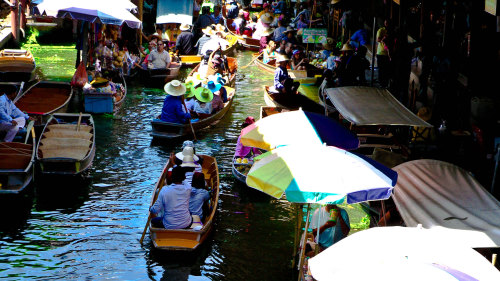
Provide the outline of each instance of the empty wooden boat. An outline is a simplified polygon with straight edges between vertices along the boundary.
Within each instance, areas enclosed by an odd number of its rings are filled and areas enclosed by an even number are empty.
[[[195,230],[194,226],[189,229],[171,229],[157,228],[149,224],[149,229],[152,242],[155,248],[163,250],[169,250],[192,251],[200,247],[207,238],[213,228],[213,222],[217,208],[219,196],[219,173],[216,158],[205,155],[197,155],[203,158],[202,170],[205,177],[206,184],[209,188],[210,196],[208,203],[208,210],[202,223],[201,229]],[[167,162],[157,183],[152,197],[151,206],[155,202],[160,191],[167,183],[168,170],[174,163]],[[193,223],[193,225],[201,225],[198,223]]]
[[[93,117],[89,114],[54,114],[48,121],[44,129],[38,142],[37,157],[42,173],[47,174],[75,175],[83,173],[91,167],[95,154],[95,133]]]
[[[26,82],[30,80],[35,69],[36,65],[35,60],[32,54],[29,50],[13,49],[5,49],[0,52],[0,81],[22,81]]]
[[[22,111],[24,111],[36,119],[35,125],[39,126],[45,124],[49,118],[50,115],[54,113],[63,113],[67,112],[68,105],[73,95],[73,90],[69,83],[49,81],[40,81],[29,88],[21,95],[14,100],[15,105]]]

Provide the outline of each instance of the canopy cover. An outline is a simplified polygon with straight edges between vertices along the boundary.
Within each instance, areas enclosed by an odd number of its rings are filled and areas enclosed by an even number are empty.
[[[433,126],[424,121],[414,114],[404,106],[396,99],[392,95],[388,90],[372,87],[350,86],[352,87],[339,87],[326,89],[326,93],[335,107],[343,117],[353,124],[358,126],[371,125],[383,125],[410,126],[431,127]]]
[[[394,170],[398,172],[398,182],[394,189],[393,198],[400,213],[407,226],[416,226],[421,223],[424,228],[437,228],[449,237],[471,247],[500,247],[500,202],[481,186],[477,180],[468,172],[452,164],[440,161],[424,159],[407,162],[395,167]]]
[[[157,24],[170,23],[174,23],[187,24],[192,25],[193,17],[193,5],[194,1],[186,0],[157,0],[157,13],[156,22]]]

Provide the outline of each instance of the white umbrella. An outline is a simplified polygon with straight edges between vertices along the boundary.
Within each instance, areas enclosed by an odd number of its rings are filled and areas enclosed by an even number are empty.
[[[451,244],[448,240],[431,229],[424,229],[420,227],[377,227],[355,233],[338,242],[308,261],[312,276],[318,281],[335,280],[341,280],[354,277],[369,280],[493,280],[500,280],[500,272],[482,256],[474,250],[461,244]]]

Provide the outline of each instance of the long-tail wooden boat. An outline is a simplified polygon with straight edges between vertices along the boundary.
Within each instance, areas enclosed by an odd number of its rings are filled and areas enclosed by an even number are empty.
[[[171,62],[170,68],[166,69],[140,69],[139,72],[140,78],[143,83],[149,87],[163,88],[165,84],[177,78],[179,74],[181,68],[183,64],[182,62]]]
[[[236,76],[237,68],[238,68],[237,59],[232,57],[227,57],[229,72],[229,81],[225,84],[233,88],[235,87]],[[188,77],[191,76],[193,76],[195,72],[197,72],[200,67],[201,64],[198,64],[195,68],[194,67],[188,75]]]
[[[29,50],[11,49],[5,49],[0,52],[0,81],[22,81],[26,82],[30,80],[35,69],[36,65],[35,60],[32,54]]]
[[[78,175],[86,171],[91,167],[95,154],[96,147],[95,144],[95,127],[93,119],[90,114],[68,114],[55,114],[51,116],[44,129],[38,142],[37,159],[40,165],[42,174]]]
[[[316,75],[321,75],[322,69],[300,70],[293,70],[289,68],[289,64],[287,70],[291,78],[304,84],[311,84],[316,83],[317,79]],[[272,60],[267,63],[263,62],[263,53],[258,54],[253,54],[254,64],[260,69],[269,73],[275,74],[274,73],[276,69],[276,65],[275,60]],[[255,59],[256,55],[260,58]]]
[[[35,136],[33,125],[31,121],[27,129],[27,135],[23,142],[0,142],[0,196],[21,194],[29,186],[33,179],[36,147]]]
[[[236,38],[240,46],[244,49],[254,51],[259,51],[260,47],[260,41],[259,39],[255,39],[238,35],[235,33],[236,31],[232,26],[232,24],[233,20],[229,19],[225,19],[225,23],[226,27],[229,32],[230,35]]]
[[[108,114],[117,113],[124,103],[128,90],[127,86],[126,79],[121,72],[117,72],[112,74],[114,76],[108,78],[111,82],[122,84],[123,88],[116,90],[116,93],[112,94],[113,93],[84,92],[84,102],[85,112],[95,114],[110,113]]]
[[[198,230],[192,229],[172,229],[156,228],[149,224],[150,237],[156,249],[179,251],[192,251],[198,248],[207,238],[213,228],[213,222],[217,209],[220,189],[219,188],[219,173],[216,158],[205,155],[197,155],[203,158],[202,170],[206,180],[206,184],[209,188],[210,196],[208,203],[208,212],[205,217],[202,228]],[[155,202],[160,191],[167,183],[168,170],[174,163],[167,162],[161,175],[156,185],[151,205]]]
[[[276,92],[272,92],[269,86],[264,86],[264,99],[267,106],[275,107],[279,107],[286,108],[290,110],[296,110],[301,108],[305,111],[314,112],[320,114],[324,114],[324,107],[310,99],[304,95],[299,93],[297,94],[283,95]]]
[[[45,81],[41,81],[36,83],[19,96],[14,101],[15,105],[22,111],[24,111],[36,119],[35,125],[40,126],[46,123],[52,113],[67,113],[68,105],[73,95],[73,89],[69,83],[63,82]]]
[[[151,122],[152,126],[152,130],[151,137],[159,139],[169,139],[185,137],[192,135],[190,124],[183,124],[166,122],[159,119],[161,117],[157,116],[158,117]],[[205,128],[218,122],[228,112],[231,107],[235,93],[235,89],[227,87],[226,88],[228,96],[228,101],[224,105],[223,109],[213,114],[206,118],[191,123],[195,132]]]

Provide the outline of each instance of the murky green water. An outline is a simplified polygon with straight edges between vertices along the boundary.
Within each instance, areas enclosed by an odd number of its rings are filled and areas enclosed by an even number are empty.
[[[220,203],[213,233],[200,250],[190,255],[154,251],[148,236],[142,246],[138,243],[147,219],[151,193],[170,152],[180,148],[180,143],[152,144],[150,120],[160,112],[164,96],[161,91],[146,89],[139,85],[130,85],[126,103],[116,118],[96,116],[96,136],[97,150],[90,180],[84,181],[53,179],[37,180],[34,198],[16,203],[9,203],[0,228],[0,278],[12,280],[18,279],[141,280],[293,280],[294,273],[291,264],[296,218],[295,207],[285,201],[275,200],[236,182],[232,176],[230,165],[241,123],[248,115],[259,116],[259,107],[264,105],[262,85],[272,84],[272,76],[253,67],[248,67],[237,75],[237,94],[232,108],[220,123],[210,129],[197,133],[198,139],[196,145],[198,153],[214,155],[219,163],[221,188]],[[69,80],[73,73],[75,52],[71,46],[52,46],[47,48],[34,49],[41,77]],[[246,65],[251,59],[251,53],[238,53],[239,66]],[[360,214],[353,209],[348,209],[353,223],[360,220]],[[310,94],[315,99],[315,89],[309,89]]]

